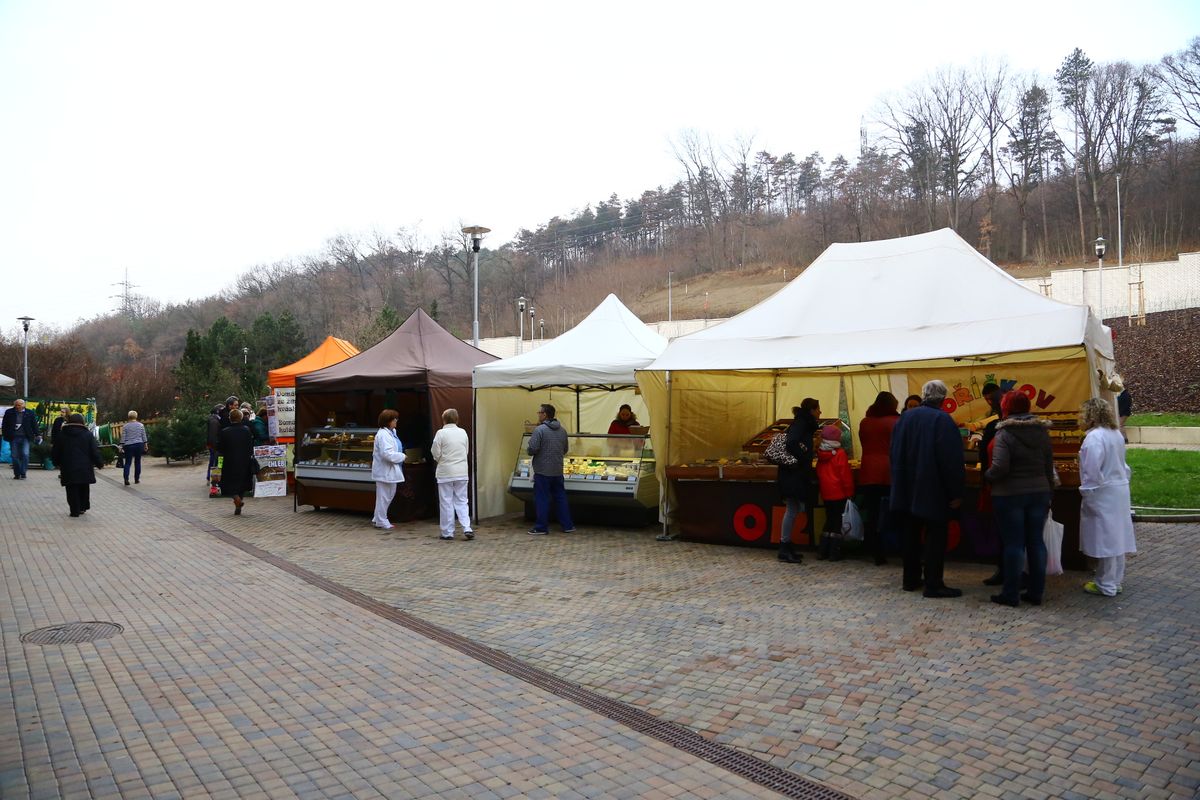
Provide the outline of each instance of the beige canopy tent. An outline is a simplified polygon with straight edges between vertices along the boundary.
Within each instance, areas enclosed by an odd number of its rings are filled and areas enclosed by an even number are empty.
[[[570,432],[606,433],[621,403],[629,403],[643,424],[647,416],[645,405],[635,389],[634,368],[647,365],[666,348],[667,341],[648,327],[611,294],[574,328],[533,351],[513,357],[476,366],[473,375],[478,443],[478,512],[481,518],[519,509],[521,502],[507,493],[508,479],[516,463],[525,421],[534,421],[539,403],[555,404],[561,424]]]
[[[768,422],[792,416],[791,408],[807,396],[816,397],[827,414],[843,406],[853,431],[879,390],[889,390],[901,400],[931,378],[943,379],[952,390],[948,408],[962,425],[988,413],[978,391],[987,380],[1031,394],[1035,410],[1076,410],[1086,397],[1108,394],[1114,370],[1111,336],[1086,306],[1067,305],[1028,289],[984,257],[950,229],[876,242],[831,245],[809,268],[770,298],[728,321],[672,341],[659,358],[636,374],[647,404],[661,481],[665,466],[707,457],[732,455]]]

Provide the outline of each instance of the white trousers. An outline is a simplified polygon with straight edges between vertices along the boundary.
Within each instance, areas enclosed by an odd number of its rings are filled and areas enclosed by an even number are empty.
[[[1115,596],[1123,582],[1125,570],[1125,555],[1096,558],[1095,582],[1102,593],[1108,596]]]
[[[388,518],[388,510],[397,490],[397,483],[376,481],[376,499],[373,523],[376,527],[385,528],[393,527]]]
[[[464,533],[471,531],[467,490],[468,486],[468,478],[438,483],[439,504],[440,512],[440,526],[442,536],[453,536],[455,531],[455,521],[456,515]]]

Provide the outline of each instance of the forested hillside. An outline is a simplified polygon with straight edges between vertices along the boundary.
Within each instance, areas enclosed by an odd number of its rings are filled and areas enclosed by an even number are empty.
[[[1092,242],[1100,235],[1116,243],[1119,199],[1125,261],[1172,258],[1180,251],[1200,249],[1200,37],[1156,64],[1094,63],[1079,49],[1066,55],[1054,75],[1021,75],[1002,65],[951,66],[863,111],[866,122],[858,153],[830,155],[766,152],[750,141],[714,142],[699,133],[684,133],[673,143],[679,167],[678,181],[623,199],[616,195],[522,230],[512,242],[480,252],[480,330],[483,337],[517,333],[516,297],[530,298],[535,312],[525,325],[544,323],[546,337],[570,328],[611,290],[648,319],[667,317],[662,295],[668,281],[691,288],[721,272],[761,283],[792,277],[832,242],[882,239],[949,226],[1002,266],[1050,267],[1093,263]],[[320,254],[256,267],[236,279],[231,287],[203,301],[163,307],[150,299],[127,295],[120,312],[95,318],[71,332],[31,342],[30,359],[39,394],[99,397],[101,408],[169,409],[185,383],[193,393],[198,384],[175,369],[186,346],[221,371],[221,380],[253,385],[265,371],[333,334],[367,348],[420,306],[460,337],[470,336],[472,300],[468,242],[456,231],[431,242],[403,230],[334,238]],[[741,308],[704,308],[698,293],[678,294],[675,317],[732,314]],[[0,342],[4,364],[19,364],[19,339]]]

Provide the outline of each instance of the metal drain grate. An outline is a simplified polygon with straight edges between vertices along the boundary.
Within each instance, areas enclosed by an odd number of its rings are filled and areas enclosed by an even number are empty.
[[[98,621],[81,621],[40,628],[20,636],[22,642],[40,645],[53,645],[85,643],[113,637],[123,632],[123,626],[117,623]]]

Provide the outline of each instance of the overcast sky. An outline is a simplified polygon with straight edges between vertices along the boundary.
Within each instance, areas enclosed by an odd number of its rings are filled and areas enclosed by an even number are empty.
[[[670,143],[690,129],[724,143],[745,137],[773,153],[855,154],[860,124],[888,92],[899,92],[941,66],[1004,58],[1014,70],[1051,73],[1075,46],[1095,60],[1156,61],[1200,33],[1200,2],[858,2],[812,4],[790,2],[389,2],[141,2],[0,0],[0,329],[11,333],[18,315],[61,327],[112,310],[126,269],[138,293],[171,303],[214,294],[253,266],[316,253],[336,234],[415,229],[431,241],[465,223],[489,226],[494,247],[556,215],[568,215],[615,192],[624,200],[679,176]]]

